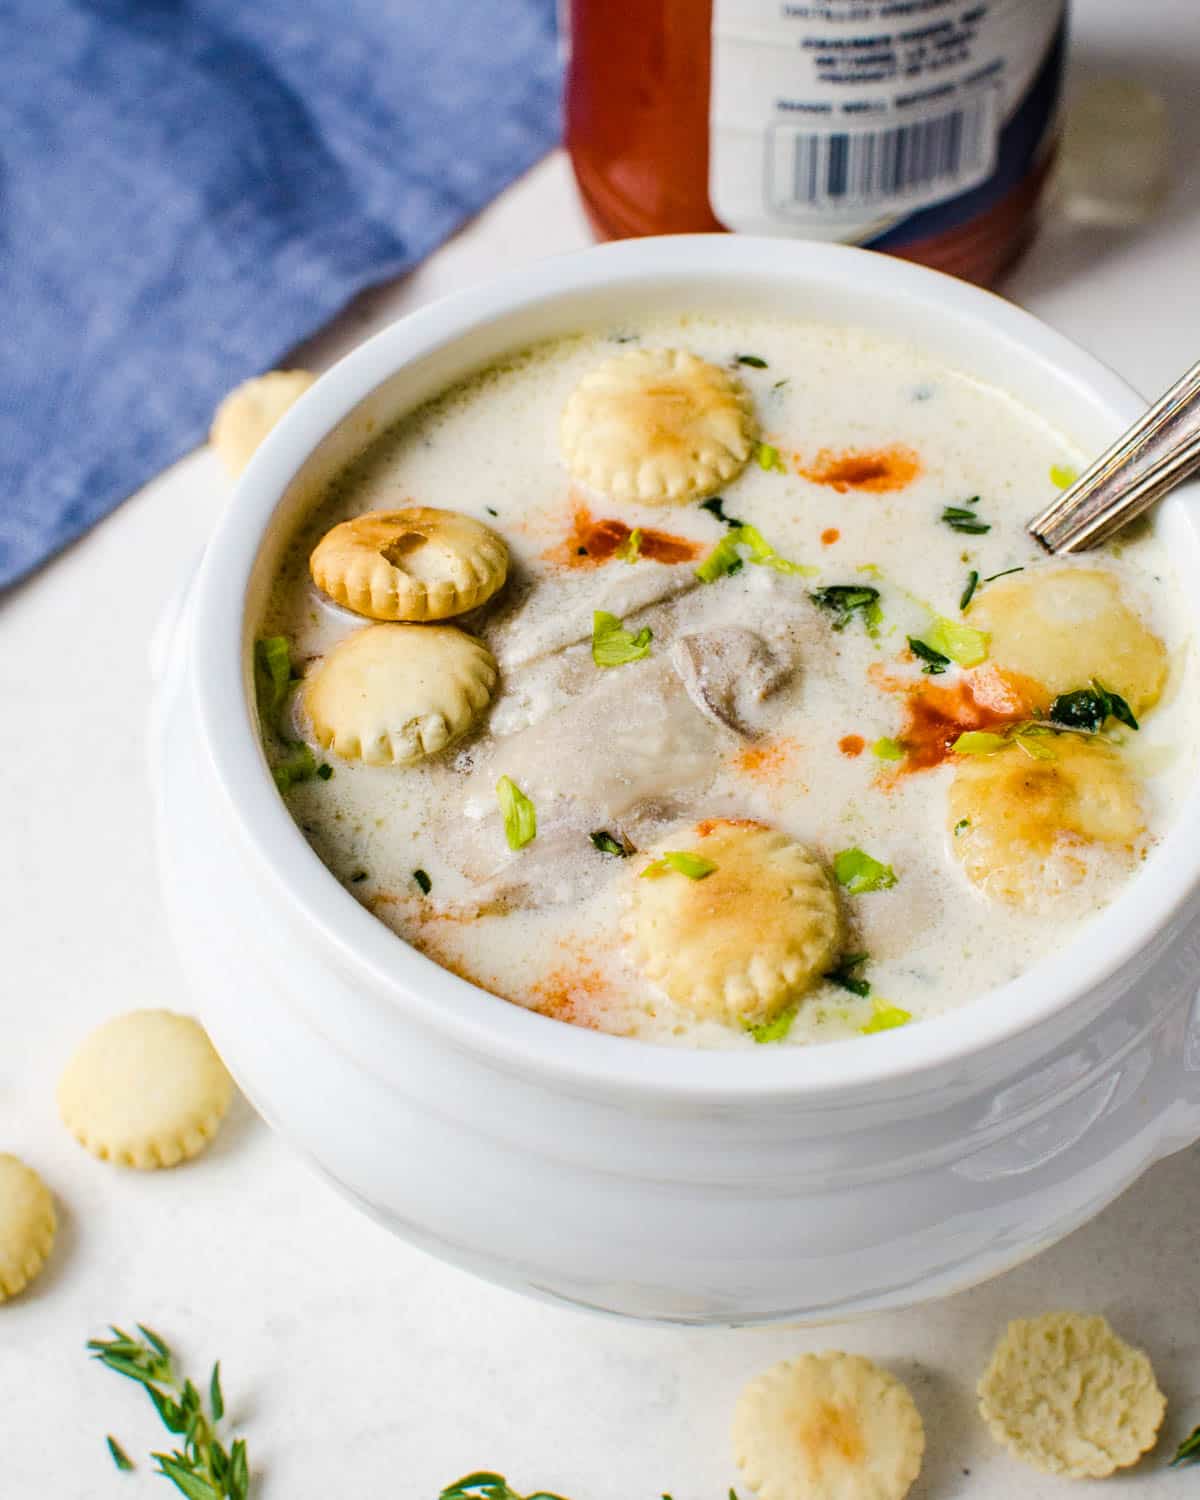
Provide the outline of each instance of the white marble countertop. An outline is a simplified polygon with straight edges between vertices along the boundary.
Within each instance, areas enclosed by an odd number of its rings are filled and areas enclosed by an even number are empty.
[[[118,1171],[87,1158],[57,1122],[55,1080],[74,1043],[98,1020],[129,1007],[189,1005],[166,936],[153,862],[143,742],[149,688],[145,644],[152,620],[203,542],[228,490],[211,455],[201,451],[160,477],[0,606],[0,696],[8,726],[0,805],[0,1148],[21,1154],[45,1176],[58,1198],[62,1228],[50,1268],[25,1296],[0,1309],[0,1497],[9,1500],[174,1494],[142,1458],[166,1436],[134,1386],[89,1364],[82,1345],[109,1321],[157,1326],[197,1371],[221,1357],[231,1414],[249,1440],[259,1500],[434,1499],[441,1486],[475,1467],[500,1469],[521,1492],[543,1487],[578,1500],[721,1500],[736,1478],[726,1437],[733,1400],[745,1378],[792,1352],[836,1346],[873,1354],[910,1381],[929,1430],[928,1460],[914,1500],[1052,1500],[1069,1486],[1018,1466],[994,1446],[974,1413],[973,1382],[1006,1319],[1064,1305],[1106,1311],[1121,1332],[1150,1351],[1171,1403],[1161,1449],[1122,1485],[1168,1500],[1197,1492],[1197,1475],[1162,1468],[1178,1437],[1200,1419],[1200,1278],[1194,1253],[1200,1214],[1200,1155],[1193,1148],[1160,1165],[1096,1221],[1028,1266],[937,1305],[828,1329],[706,1332],[636,1327],[528,1302],[431,1261],[383,1232],[336,1197],[239,1102],[212,1151],[185,1169],[148,1175]],[[1076,19],[1075,71],[1115,71],[1148,80],[1169,98],[1176,140],[1172,197],[1153,223],[1127,232],[1051,226],[1004,289],[1153,393],[1200,354],[1200,118],[1195,109],[1200,13],[1192,0],[1079,0]],[[562,158],[551,157],[411,278],[366,298],[300,357],[321,366],[377,326],[423,301],[513,263],[584,244],[588,235]],[[109,1431],[140,1461],[136,1475],[118,1475],[103,1449]]]

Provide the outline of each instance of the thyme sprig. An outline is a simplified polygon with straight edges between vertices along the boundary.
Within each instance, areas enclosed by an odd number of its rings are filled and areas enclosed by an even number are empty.
[[[139,1338],[111,1325],[112,1339],[91,1339],[86,1346],[98,1363],[142,1385],[168,1432],[183,1439],[182,1445],[166,1453],[155,1452],[150,1455],[158,1466],[156,1472],[169,1479],[188,1500],[248,1500],[249,1470],[245,1439],[236,1438],[227,1449],[216,1430],[226,1411],[218,1361],[209,1377],[207,1410],[201,1392],[189,1378],[181,1378],[174,1368],[172,1352],[162,1337],[146,1326],[137,1323]],[[133,1467],[114,1438],[107,1439],[114,1461],[123,1469],[122,1458]]]
[[[1190,1465],[1200,1461],[1200,1426],[1197,1426],[1179,1445],[1175,1455],[1170,1462],[1170,1467],[1178,1467]]]
[[[563,1500],[563,1497],[543,1491],[538,1491],[528,1496],[521,1496],[509,1486],[504,1476],[490,1472],[476,1472],[463,1477],[441,1491],[438,1500]],[[728,1492],[728,1500],[739,1500],[732,1486]],[[669,1494],[663,1494],[660,1500],[673,1500]]]

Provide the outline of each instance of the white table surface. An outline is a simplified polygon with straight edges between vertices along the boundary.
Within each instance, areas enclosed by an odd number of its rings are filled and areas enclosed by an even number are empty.
[[[928,1426],[928,1457],[915,1499],[1050,1500],[1070,1486],[1017,1465],[993,1445],[973,1411],[973,1383],[1006,1319],[1064,1305],[1106,1311],[1121,1331],[1150,1350],[1171,1405],[1161,1450],[1123,1485],[1163,1500],[1196,1494],[1200,1475],[1161,1468],[1176,1439],[1200,1419],[1200,1155],[1193,1149],[1162,1163],[1101,1217],[1046,1255],[990,1284],[933,1306],[828,1329],[707,1332],[637,1327],[529,1302],[442,1266],[385,1234],[327,1189],[240,1101],[209,1154],[180,1170],[145,1175],[114,1170],[84,1155],[56,1119],[54,1084],[70,1049],[96,1021],[130,1007],[189,1005],[165,932],[153,861],[143,738],[149,688],[145,645],[151,621],[204,540],[228,490],[212,456],[201,451],[162,476],[0,606],[0,695],[6,729],[0,788],[0,1143],[41,1170],[58,1198],[61,1231],[50,1268],[27,1294],[0,1309],[0,1498],[10,1500],[174,1494],[143,1462],[131,1477],[113,1470],[102,1441],[112,1431],[138,1459],[166,1438],[140,1391],[86,1361],[82,1344],[109,1320],[158,1327],[199,1371],[220,1356],[232,1415],[249,1440],[260,1500],[434,1499],[441,1486],[474,1467],[498,1468],[522,1491],[544,1487],[579,1500],[721,1500],[736,1478],[726,1437],[732,1404],[744,1379],[784,1355],[834,1346],[876,1355],[910,1382]],[[1194,103],[1200,60],[1200,9],[1190,0],[1079,0],[1075,72],[1116,71],[1146,79],[1167,94],[1176,135],[1173,195],[1154,223],[1129,232],[1051,227],[1004,289],[1152,393],[1200,355],[1200,119]],[[547,160],[411,278],[367,297],[301,356],[319,367],[398,313],[506,265],[582,245],[589,238],[562,157]]]

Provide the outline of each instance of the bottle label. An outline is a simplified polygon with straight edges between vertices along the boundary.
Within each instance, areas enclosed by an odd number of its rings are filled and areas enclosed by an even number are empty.
[[[896,246],[955,227],[985,211],[1019,183],[1037,163],[1053,133],[1061,68],[1066,0],[736,0],[713,0],[709,191],[714,214],[729,228],[741,232]]]

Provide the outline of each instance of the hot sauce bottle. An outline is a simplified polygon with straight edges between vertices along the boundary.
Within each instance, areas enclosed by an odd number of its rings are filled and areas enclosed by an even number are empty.
[[[615,237],[719,230],[859,244],[894,253],[985,284],[993,282],[1026,246],[1035,228],[1037,203],[1053,156],[1065,39],[1067,0],[694,0],[567,0],[566,142],[587,212],[599,236]]]

